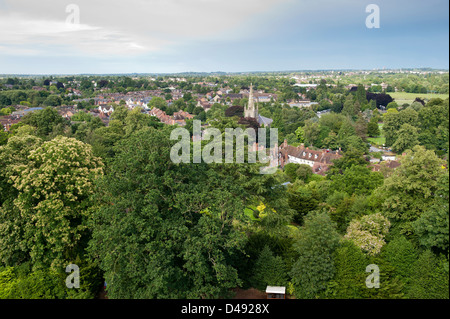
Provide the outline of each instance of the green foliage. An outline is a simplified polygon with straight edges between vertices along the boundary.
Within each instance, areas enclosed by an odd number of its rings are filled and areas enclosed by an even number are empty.
[[[382,174],[378,172],[372,172],[368,167],[356,165],[352,165],[351,167],[345,169],[342,174],[332,175],[330,178],[332,182],[330,187],[330,191],[345,192],[349,195],[355,194],[360,195],[370,195],[373,190],[382,185],[384,179]]]
[[[449,263],[445,256],[436,257],[430,250],[427,250],[421,254],[413,266],[413,270],[410,282],[411,282],[407,289],[407,294],[410,299],[449,299]]]
[[[298,224],[303,224],[303,219],[309,212],[313,211],[318,208],[320,201],[319,202],[320,196],[317,189],[301,183],[297,182],[288,188],[288,201],[289,205],[295,212],[293,220]]]
[[[377,194],[382,200],[382,209],[385,215],[394,222],[394,226],[398,226],[402,233],[411,235],[413,231],[411,223],[418,219],[433,204],[434,198],[434,194],[439,190],[439,180],[446,172],[442,168],[443,162],[433,151],[427,150],[421,146],[415,146],[412,151],[407,151],[405,156],[400,159],[401,166],[399,167],[385,180],[384,185],[377,189]]]
[[[99,197],[104,204],[96,213],[90,251],[98,257],[108,283],[108,295],[112,298],[208,298],[222,296],[240,283],[235,266],[231,263],[233,257],[241,252],[246,240],[238,226],[246,224],[247,218],[244,214],[245,199],[257,194],[264,195],[264,188],[272,189],[273,183],[262,184],[256,168],[249,165],[234,165],[230,166],[173,164],[170,158],[170,149],[175,142],[169,140],[170,126],[162,130],[144,129],[134,133],[128,138],[119,142],[115,148],[116,154],[108,173],[100,184]]]
[[[305,224],[301,229],[294,246],[299,256],[290,273],[295,290],[295,297],[301,299],[315,299],[321,297],[324,293],[327,287],[328,282],[334,277],[335,273],[334,258],[333,259],[334,252],[339,244],[339,237],[334,224],[325,212],[314,214],[309,214],[305,220]]]
[[[397,133],[397,137],[395,142],[392,146],[392,150],[397,153],[401,153],[408,149],[412,149],[415,146],[419,144],[419,140],[418,139],[419,135],[418,133],[418,129],[413,126],[409,124],[403,124],[400,129]]]
[[[64,123],[63,117],[59,114],[57,110],[50,107],[28,114],[22,118],[22,123],[30,125],[37,128],[37,135],[42,137],[47,136],[60,125]]]
[[[385,238],[388,233],[391,224],[387,218],[378,213],[377,214],[365,215],[363,217],[355,219],[351,222],[347,230],[347,233],[344,238],[350,240],[361,249],[370,255],[377,255],[385,244]]]
[[[436,248],[448,254],[449,244],[449,175],[448,171],[440,178],[438,185],[438,189],[436,192],[434,200],[431,206],[423,213],[419,219],[412,223],[414,231],[418,238],[421,245],[428,249]]]
[[[417,260],[418,256],[418,252],[415,246],[403,236],[394,239],[385,246],[383,247],[382,254],[385,259],[395,268],[394,272],[397,277],[401,279],[404,284],[409,284],[410,282],[411,276],[414,270],[414,264]]]
[[[287,272],[285,264],[283,260],[280,256],[274,256],[272,252],[268,246],[265,246],[261,253],[256,261],[253,269],[252,286],[260,290],[264,291],[267,286],[287,286]]]
[[[47,268],[36,270],[30,270],[28,264],[24,264],[19,267],[10,267],[0,268],[0,299],[92,299],[98,291],[99,285],[99,280],[95,277],[90,269],[85,267],[81,268],[80,273],[80,288],[76,289],[70,289],[66,287],[65,281],[68,274],[62,270],[58,272]]]
[[[373,117],[368,124],[368,136],[372,137],[376,137],[380,136],[381,133],[379,128],[378,121],[376,117]]]
[[[294,181],[298,178],[297,174],[297,171],[300,167],[300,165],[295,163],[289,163],[284,166],[284,172],[288,177],[291,182],[296,182]]]
[[[10,178],[13,182],[13,186],[17,191],[17,197],[13,200],[14,205],[9,213],[16,214],[16,219],[12,221],[7,218],[3,227],[11,227],[20,229],[19,234],[12,233],[2,234],[2,239],[7,241],[16,240],[16,245],[28,253],[34,264],[58,268],[81,252],[88,231],[87,224],[95,207],[90,197],[93,192],[93,184],[97,177],[102,174],[102,164],[100,160],[94,157],[90,146],[76,140],[63,137],[59,137],[32,150],[24,164],[14,166]],[[9,249],[2,249],[1,255],[3,261],[10,252]],[[3,213],[8,214],[8,209]]]
[[[368,289],[365,284],[366,278],[369,275],[365,271],[369,261],[367,257],[362,252],[360,248],[348,240],[344,240],[339,248],[336,249],[334,258],[334,262],[336,270],[335,276],[328,284],[325,296],[332,299],[356,299],[363,298],[363,292]]]

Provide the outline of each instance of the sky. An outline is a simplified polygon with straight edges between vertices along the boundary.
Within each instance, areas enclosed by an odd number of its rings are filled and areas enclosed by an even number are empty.
[[[228,72],[311,70],[423,68],[449,69],[449,0],[191,0],[0,0],[0,74],[107,74],[130,73]],[[367,28],[366,21],[371,12],[366,12],[366,6],[376,4],[379,9],[379,28]]]

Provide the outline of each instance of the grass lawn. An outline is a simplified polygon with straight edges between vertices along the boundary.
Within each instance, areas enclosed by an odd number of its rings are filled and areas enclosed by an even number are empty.
[[[433,98],[440,98],[444,100],[450,97],[449,96],[448,94],[433,94],[413,93],[399,92],[395,92],[393,93],[388,93],[397,103],[400,106],[405,103],[411,104],[418,97],[424,100],[429,100]]]
[[[372,145],[377,146],[383,146],[386,142],[386,141],[383,130],[383,125],[385,124],[379,124],[379,127],[381,134],[382,135],[378,137],[368,138],[368,140]]]
[[[368,138],[368,140],[372,145],[377,146],[383,146],[383,143],[384,145],[386,141],[385,137],[379,137],[375,138]]]

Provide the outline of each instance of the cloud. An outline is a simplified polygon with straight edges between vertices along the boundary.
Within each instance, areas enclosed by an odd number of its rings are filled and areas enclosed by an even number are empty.
[[[0,15],[0,43],[9,50],[2,49],[5,52],[21,54],[25,52],[17,46],[28,45],[30,49],[38,45],[43,51],[47,45],[52,54],[83,54],[100,56],[105,55],[120,56],[137,55],[161,50],[176,45],[201,40],[243,36],[243,32],[235,30],[254,16],[267,11],[274,6],[290,0],[168,0],[130,0],[126,1],[108,0],[100,0],[96,1],[80,0],[76,2],[80,12],[80,24],[66,24],[69,14],[66,10],[67,6],[71,5],[71,1],[62,0],[20,1],[4,0]]]
[[[120,55],[139,54],[143,52],[149,52],[153,50],[157,50],[159,46],[168,42],[164,40],[152,39],[151,44],[147,37],[142,45],[140,37],[129,35],[117,29],[98,26],[87,24],[71,24],[64,21],[53,20],[31,19],[19,14],[12,14],[0,17],[0,42],[2,45],[0,52],[11,54],[24,54],[28,55],[33,52],[44,54],[54,54],[71,55],[76,54],[99,55]],[[55,48],[59,48],[59,52],[54,52]],[[24,49],[25,46],[30,49]]]

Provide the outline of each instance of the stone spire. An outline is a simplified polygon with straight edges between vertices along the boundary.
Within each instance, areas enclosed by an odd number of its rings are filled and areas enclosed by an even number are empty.
[[[251,83],[250,90],[248,106],[245,110],[245,114],[244,115],[245,117],[256,118],[258,117],[258,111],[256,107],[255,106],[253,91],[253,86]]]

